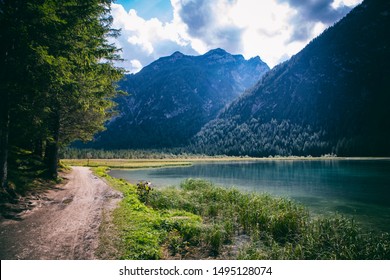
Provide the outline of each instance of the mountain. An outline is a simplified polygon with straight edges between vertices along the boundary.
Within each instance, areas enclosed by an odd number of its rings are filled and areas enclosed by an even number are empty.
[[[390,51],[389,47],[390,37],[390,1],[366,0],[335,25],[329,28],[288,61],[273,68],[248,92],[240,97],[220,113],[218,117],[206,125],[192,140],[192,151],[211,154],[246,155],[257,156],[280,155],[320,155],[333,153],[342,156],[390,156]]]
[[[90,147],[111,149],[116,148],[156,148],[181,146],[187,144],[188,140],[198,132],[202,126],[215,117],[220,110],[249,87],[253,86],[269,68],[258,56],[247,60],[241,55],[232,55],[221,49],[216,49],[200,56],[189,56],[176,52],[170,56],[161,58],[142,69],[139,73],[127,75],[119,84],[120,88],[130,94],[117,98],[119,115],[110,121],[107,125],[107,130],[97,135],[94,141],[86,145]]]

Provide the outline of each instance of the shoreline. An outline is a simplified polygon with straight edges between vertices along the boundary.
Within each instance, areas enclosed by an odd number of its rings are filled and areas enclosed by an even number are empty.
[[[117,229],[121,240],[127,241],[119,244],[121,259],[250,259],[370,259],[374,258],[388,259],[387,251],[378,251],[378,244],[383,244],[385,249],[389,241],[387,234],[365,229],[350,219],[339,214],[325,215],[311,215],[310,210],[301,204],[289,199],[266,194],[246,193],[233,188],[226,189],[201,180],[187,179],[180,188],[155,189],[152,193],[143,193],[134,185],[120,179],[114,178],[107,174],[104,167],[93,170],[96,175],[102,177],[116,189],[124,193],[124,197],[119,206],[113,213],[113,222]],[[244,232],[246,243],[236,242],[242,237]],[[371,238],[367,239],[366,234],[370,234]],[[232,246],[236,249],[231,251]]]
[[[187,167],[192,165],[195,163],[212,163],[235,162],[245,162],[280,161],[375,161],[379,160],[386,161],[390,161],[390,157],[336,157],[332,156],[316,157],[300,157],[296,156],[286,157],[264,157],[260,158],[250,157],[230,157],[227,156],[223,157],[192,157],[157,159],[61,159],[61,163],[70,166],[81,166],[96,167],[100,166],[107,167],[114,169],[127,169],[131,170],[136,169],[161,168],[174,167]]]

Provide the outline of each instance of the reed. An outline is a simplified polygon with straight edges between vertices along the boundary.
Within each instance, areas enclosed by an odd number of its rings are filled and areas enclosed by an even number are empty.
[[[207,181],[190,179],[185,180],[179,188],[171,187],[160,189],[154,189],[141,197],[136,187],[121,180],[111,178],[104,173],[104,169],[97,169],[98,174],[104,176],[125,195],[120,207],[114,211],[114,222],[120,230],[125,252],[121,257],[127,259],[198,259],[209,258],[252,259],[390,259],[390,238],[388,234],[368,232],[361,229],[353,220],[337,215],[312,217],[304,206],[288,199],[271,196],[267,194],[247,193],[231,188],[218,187]]]

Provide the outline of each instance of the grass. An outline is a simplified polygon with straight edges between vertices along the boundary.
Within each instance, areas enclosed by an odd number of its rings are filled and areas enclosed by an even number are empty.
[[[187,161],[173,159],[169,160],[163,160],[145,159],[139,160],[141,159],[89,159],[91,160],[85,159],[62,159],[61,162],[66,165],[71,166],[80,166],[99,167],[120,168],[124,169],[143,168],[153,168],[173,166],[187,166],[192,164]]]
[[[262,158],[240,157],[219,156],[211,157],[204,156],[202,157],[193,156],[189,156],[185,158],[177,158],[145,159],[62,159],[61,163],[67,166],[80,166],[99,167],[120,168],[124,169],[147,168],[154,168],[176,166],[189,166],[197,162],[215,162],[238,161],[256,161],[279,160],[308,160],[319,159],[321,158],[303,157],[282,157],[278,158],[274,157],[270,158]]]
[[[173,158],[151,159],[62,159],[61,163],[67,166],[80,166],[99,167],[120,168],[124,169],[147,168],[154,168],[176,166],[189,166],[196,162],[214,162],[237,161],[247,161],[266,160],[270,159],[264,159],[245,157],[230,157],[226,156],[216,157],[195,157],[179,158]]]
[[[96,173],[104,178],[117,189],[124,193],[124,197],[119,206],[113,213],[113,222],[120,236],[121,259],[205,259],[213,258],[220,259],[390,259],[390,239],[388,234],[365,232],[356,225],[354,221],[338,215],[319,217],[312,217],[306,208],[290,200],[262,194],[240,192],[236,189],[217,187],[206,181],[189,179],[183,182],[179,188],[173,187],[151,191],[145,200],[145,193],[121,179],[115,179],[107,175],[104,167],[94,169]]]
[[[119,207],[114,210],[113,215],[113,222],[117,229],[120,235],[119,250],[120,254],[119,258],[124,259],[141,259],[145,260],[154,259],[160,259],[161,255],[160,244],[165,232],[157,228],[160,221],[160,216],[157,212],[143,204],[138,197],[136,186],[131,185],[123,180],[112,178],[106,174],[106,168],[99,167],[94,169],[94,172],[98,175],[104,178],[116,189],[120,191],[124,194],[124,198],[120,203]]]
[[[384,158],[353,158],[331,157],[326,156],[320,157],[298,157],[294,156],[286,157],[273,157],[263,158],[241,157],[217,156],[213,157],[201,156],[203,157],[191,156],[183,158],[139,159],[62,159],[61,163],[66,166],[78,166],[103,167],[129,169],[142,168],[154,168],[176,166],[189,166],[197,162],[215,162],[238,161],[273,161],[277,160],[286,161],[303,160],[307,161],[324,160],[364,160],[368,159],[372,160],[377,159],[386,159]]]

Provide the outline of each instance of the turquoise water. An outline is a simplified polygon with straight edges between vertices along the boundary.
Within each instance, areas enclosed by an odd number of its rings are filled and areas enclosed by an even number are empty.
[[[273,160],[260,161],[212,163],[198,163],[188,167],[175,167],[152,169],[128,170],[111,170],[110,175],[114,177],[126,179],[130,182],[135,183],[141,180],[148,180],[158,187],[178,185],[187,178],[198,178],[208,180],[218,185],[229,187],[233,186],[246,191],[265,192],[273,195],[287,197],[306,205],[315,214],[338,213],[352,217],[365,226],[376,229],[390,231],[390,160]]]

